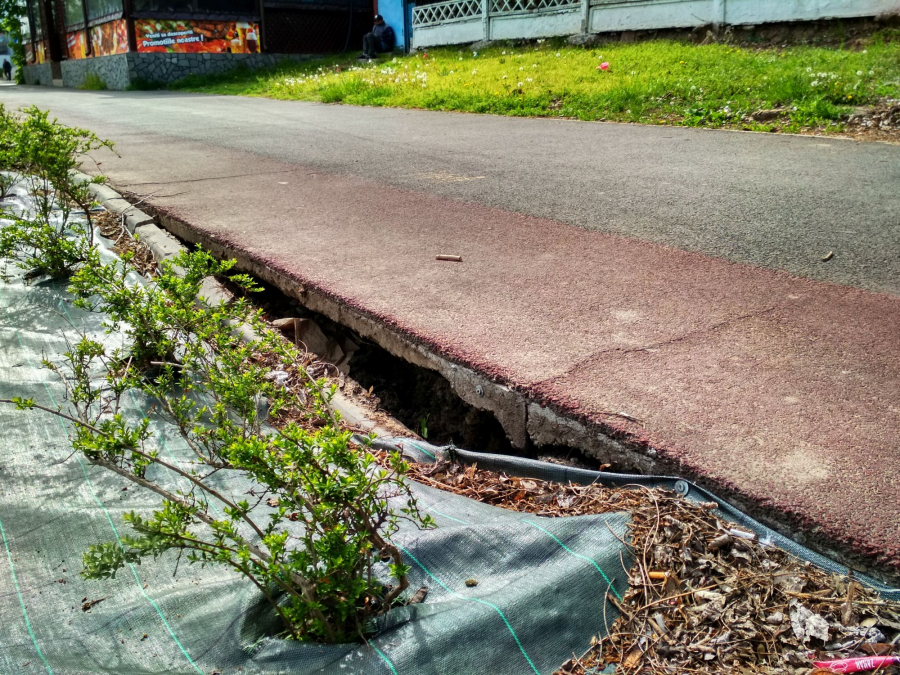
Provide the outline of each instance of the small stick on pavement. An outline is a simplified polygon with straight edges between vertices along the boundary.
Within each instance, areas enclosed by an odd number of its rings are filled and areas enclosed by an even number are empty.
[[[450,255],[440,254],[442,255],[437,255],[435,259],[439,261],[444,261],[461,262],[463,261],[461,256],[454,255]]]
[[[831,251],[829,253],[822,257],[822,262],[826,262],[833,258],[834,257],[834,253],[835,252]]]

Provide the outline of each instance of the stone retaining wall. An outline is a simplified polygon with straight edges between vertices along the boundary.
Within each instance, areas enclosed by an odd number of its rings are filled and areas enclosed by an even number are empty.
[[[255,70],[271,67],[282,61],[302,60],[309,57],[301,55],[269,54],[187,54],[165,53],[128,53],[75,60],[65,60],[61,64],[63,87],[78,87],[83,84],[87,75],[94,72],[112,90],[125,90],[130,84],[145,85],[153,83],[166,84],[179,80],[191,74],[204,75],[216,74],[240,67]],[[51,64],[25,66],[26,84],[52,86]]]
[[[23,71],[26,84],[48,86],[52,86],[52,67],[50,63],[25,65]]]
[[[117,54],[113,55],[74,60],[68,60],[61,62],[63,86],[68,87],[79,87],[84,83],[85,77],[89,74],[95,74],[106,83],[107,89],[124,90],[130,84],[128,54]]]

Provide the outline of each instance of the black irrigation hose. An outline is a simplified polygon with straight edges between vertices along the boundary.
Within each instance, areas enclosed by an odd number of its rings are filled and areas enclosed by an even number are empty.
[[[450,446],[436,446],[423,441],[399,438],[379,438],[372,442],[373,447],[389,450],[399,450],[409,458],[418,461],[427,462],[445,458],[468,465],[476,464],[483,469],[505,472],[512,475],[564,483],[591,484],[596,482],[607,487],[623,487],[639,485],[651,488],[666,488],[694,501],[714,501],[719,505],[718,510],[723,516],[756,533],[760,538],[768,540],[776,546],[831,573],[848,574],[850,570],[845,566],[798,543],[761,523],[714,494],[690,481],[676,477],[621,474],[574,468],[515,456],[473,452]],[[893,587],[862,573],[854,573],[855,578],[879,593],[885,600],[900,601],[900,588]]]

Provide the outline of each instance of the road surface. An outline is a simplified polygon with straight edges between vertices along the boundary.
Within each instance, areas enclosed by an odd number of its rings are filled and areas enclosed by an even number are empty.
[[[755,506],[757,512],[804,529],[812,542],[839,548],[868,567],[900,577],[900,507],[894,479],[900,448],[900,147],[830,139],[363,108],[186,94],[92,92],[16,87],[0,93],[7,106],[36,104],[116,142],[120,157],[104,156],[102,167],[114,185],[142,193],[210,239],[224,242],[455,360],[523,393],[532,400],[658,454],[660,463]],[[438,252],[463,255],[463,264],[435,262]]]

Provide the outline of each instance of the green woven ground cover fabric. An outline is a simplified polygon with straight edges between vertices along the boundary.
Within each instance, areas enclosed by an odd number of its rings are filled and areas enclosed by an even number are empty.
[[[592,635],[602,634],[618,615],[604,598],[611,583],[614,594],[624,591],[630,559],[617,537],[626,536],[628,514],[551,519],[513,513],[425,487],[415,490],[439,527],[428,532],[406,527],[395,537],[412,567],[411,591],[425,585],[430,589],[425,603],[397,609],[381,619],[370,643],[330,646],[287,641],[271,637],[273,614],[252,584],[223,568],[202,568],[181,563],[176,577],[174,555],[122,571],[113,581],[84,581],[79,575],[82,554],[90,544],[113,540],[128,529],[121,517],[127,511],[149,512],[158,498],[85,461],[71,452],[66,425],[58,418],[37,411],[23,412],[4,404],[0,414],[0,675],[36,674],[243,673],[494,674],[549,673],[588,646]],[[99,338],[101,317],[74,309],[63,285],[49,283],[23,284],[20,275],[0,287],[0,398],[31,397],[44,406],[64,405],[64,388],[56,375],[39,365],[43,356],[55,361],[80,331]],[[162,455],[187,462],[188,452],[171,428],[156,419],[153,425]],[[253,486],[224,472],[217,475],[220,487],[239,497]],[[135,394],[127,414],[137,417],[151,412],[152,402]],[[177,476],[158,473],[159,480],[177,486]],[[86,612],[82,604],[103,599]],[[473,577],[479,582],[472,588],[464,583]]]

